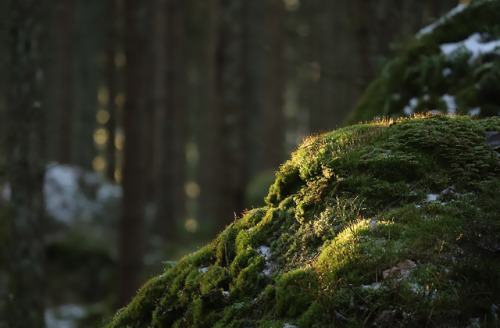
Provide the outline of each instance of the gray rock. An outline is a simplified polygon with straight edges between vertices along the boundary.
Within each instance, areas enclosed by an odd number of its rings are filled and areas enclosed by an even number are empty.
[[[489,131],[491,132],[487,132],[486,135],[485,139],[486,143],[487,143],[494,148],[495,148],[500,146],[500,132],[498,131]]]

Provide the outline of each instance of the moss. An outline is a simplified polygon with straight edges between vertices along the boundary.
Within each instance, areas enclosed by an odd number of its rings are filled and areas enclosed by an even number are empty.
[[[478,120],[465,116],[430,115],[398,120],[380,120],[349,127],[307,139],[282,167],[265,206],[247,212],[196,253],[187,256],[145,285],[129,305],[114,317],[108,327],[282,327],[285,323],[308,327],[337,326],[354,327],[373,324],[384,326],[466,326],[471,318],[480,318],[481,324],[494,324],[492,305],[500,303],[499,225],[500,155],[485,142],[486,131],[500,131],[500,118]],[[417,267],[404,276],[384,278],[384,272],[407,260],[415,262]]]
[[[445,56],[441,51],[441,44],[460,42],[479,32],[488,42],[500,39],[500,25],[497,14],[500,10],[500,1],[477,1],[461,12],[441,24],[430,33],[409,41],[401,50],[396,58],[387,64],[378,78],[370,84],[346,124],[369,120],[376,116],[393,118],[433,110],[438,110],[444,113],[450,112],[465,113],[473,112],[484,117],[499,115],[500,111],[499,101],[500,57],[495,51],[482,54],[476,60],[471,60],[471,53],[463,47]],[[444,95],[455,96],[457,108],[450,108],[443,100]],[[407,107],[413,98],[418,101],[417,106]]]

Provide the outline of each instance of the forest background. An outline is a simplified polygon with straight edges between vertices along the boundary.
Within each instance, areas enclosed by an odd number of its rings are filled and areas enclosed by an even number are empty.
[[[153,269],[145,267],[145,259],[152,249],[161,250],[161,260],[173,260],[211,238],[246,209],[260,205],[278,167],[305,136],[339,128],[371,80],[379,74],[384,63],[420,29],[457,5],[457,1],[405,0],[141,0],[1,0],[0,6],[0,54],[0,121],[2,138],[0,164],[3,189],[10,188],[2,203],[1,264],[1,291],[6,295],[20,295],[12,305],[9,297],[0,304],[9,310],[10,321],[33,319],[34,327],[38,327],[45,307],[105,298],[112,308],[126,303]],[[115,220],[103,218],[102,225],[110,224],[104,234],[109,241],[100,268],[111,268],[102,285],[84,288],[103,289],[97,298],[59,292],[50,282],[61,269],[54,269],[54,262],[67,261],[57,246],[68,227],[51,223],[51,217],[43,214],[43,178],[48,166],[56,163],[97,173],[102,181],[119,185],[123,189]],[[78,272],[85,259],[75,264],[60,266]],[[83,234],[92,245],[93,231]],[[163,264],[157,260],[154,271]],[[75,288],[70,281],[64,288]]]

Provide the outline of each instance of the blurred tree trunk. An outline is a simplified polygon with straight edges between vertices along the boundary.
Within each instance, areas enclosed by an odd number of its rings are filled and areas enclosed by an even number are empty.
[[[116,98],[118,94],[118,86],[119,88],[117,67],[115,58],[117,55],[121,36],[119,32],[120,27],[117,0],[110,0],[106,2],[105,30],[107,33],[104,49],[106,56],[104,75],[105,84],[107,87],[109,97],[107,109],[109,114],[109,118],[105,125],[109,135],[106,145],[106,160],[107,164],[106,171],[106,175],[111,181],[115,181],[115,171],[117,167],[116,162],[116,151],[115,142],[117,122],[117,113]]]
[[[75,29],[73,38],[77,41],[74,46],[74,60],[75,68],[73,72],[75,88],[73,103],[75,107],[74,109],[73,136],[71,145],[73,160],[74,164],[92,171],[92,161],[96,154],[93,138],[93,134],[96,127],[96,116],[98,105],[105,108],[106,104],[105,101],[109,101],[109,97],[101,97],[99,105],[98,102],[98,85],[100,80],[97,60],[104,44],[103,22],[104,10],[103,1],[99,0],[77,0],[75,6],[75,21],[74,23]]]
[[[245,1],[243,4],[243,23],[244,29],[242,33],[244,76],[243,87],[245,91],[244,94],[242,117],[244,124],[243,142],[242,146],[245,154],[245,174],[251,177],[256,175],[263,169],[266,132],[267,123],[264,118],[266,107],[269,103],[267,100],[268,90],[269,70],[268,68],[270,51],[269,40],[269,29],[266,21],[270,15],[268,11],[268,5],[266,1]]]
[[[284,119],[283,114],[285,73],[284,72],[284,18],[285,12],[283,0],[270,0],[268,3],[268,9],[267,24],[269,36],[269,41],[268,66],[266,70],[268,72],[267,81],[267,102],[264,112],[264,122],[266,127],[264,144],[264,157],[262,169],[272,169],[277,170],[282,162],[284,157]]]
[[[244,163],[243,144],[244,123],[243,121],[244,97],[243,93],[244,73],[243,35],[244,31],[243,16],[244,0],[222,0],[220,9],[219,38],[217,43],[215,80],[216,108],[216,129],[217,135],[215,149],[217,158],[215,174],[218,198],[216,213],[219,227],[223,227],[233,219],[233,213],[239,214],[243,209],[246,180]]]
[[[43,19],[46,15],[47,4],[43,1],[26,1],[10,0],[8,9],[10,62],[8,68],[9,73],[8,114],[9,123],[8,128],[7,152],[9,169],[8,176],[11,188],[11,198],[10,207],[11,213],[9,259],[9,294],[6,313],[8,327],[44,327],[44,280],[43,211],[43,196],[42,189],[45,166],[44,153],[45,116],[42,90],[44,69],[43,64],[44,57],[42,32],[45,25]]]
[[[127,61],[125,69],[125,90],[126,98],[123,124],[125,135],[124,156],[122,214],[120,224],[119,251],[119,272],[117,296],[117,305],[121,306],[127,303],[137,290],[140,284],[140,276],[143,264],[144,222],[148,174],[146,170],[146,162],[148,157],[146,141],[146,132],[147,116],[150,111],[150,98],[150,80],[149,60],[148,53],[148,37],[151,33],[148,27],[151,1],[126,0],[124,9],[125,23],[125,37],[124,41],[125,53]]]
[[[203,8],[201,8],[199,16],[204,22],[201,33],[204,32],[203,53],[202,64],[200,68],[200,81],[198,85],[200,86],[200,92],[207,104],[195,104],[197,107],[196,111],[201,111],[196,123],[199,133],[198,138],[200,158],[197,168],[200,187],[199,207],[197,212],[198,216],[202,223],[209,226],[213,224],[217,225],[217,206],[219,195],[217,191],[217,184],[218,178],[216,172],[217,166],[216,164],[217,154],[215,150],[217,142],[217,120],[216,71],[217,45],[219,37],[219,17],[220,7],[219,0],[208,0]],[[199,109],[205,107],[205,111]],[[205,11],[207,15],[202,15]]]
[[[168,240],[176,237],[175,228],[177,220],[184,216],[186,199],[184,191],[185,173],[185,150],[186,128],[184,109],[184,63],[182,49],[183,27],[183,0],[157,0],[156,22],[155,91],[155,100],[152,141],[154,150],[152,177],[154,184],[156,206],[155,231]]]
[[[58,156],[57,160],[61,163],[68,164],[74,164],[73,142],[73,138],[75,119],[75,93],[74,78],[75,74],[74,59],[75,42],[74,23],[74,13],[75,0],[59,0],[56,9],[58,13],[56,17],[58,24],[57,61],[58,65],[56,68],[58,75],[57,79],[58,85],[57,89],[58,99],[57,103],[59,123],[58,135],[56,141],[59,143]]]
[[[190,73],[189,83],[194,93],[200,97],[191,97],[187,99],[191,108],[194,137],[198,146],[199,158],[196,162],[196,156],[192,157],[191,165],[195,167],[197,180],[199,184],[200,190],[197,206],[190,202],[193,207],[192,212],[196,215],[202,226],[211,227],[216,223],[216,207],[218,196],[216,189],[216,182],[218,178],[214,173],[216,168],[216,154],[214,150],[216,145],[216,124],[217,120],[216,113],[215,73],[216,51],[218,39],[218,30],[219,0],[209,0],[201,2],[196,0],[192,0],[190,4],[192,12],[188,26],[193,31],[191,37],[198,36],[198,47],[188,48],[187,55],[190,55],[190,66],[196,69]],[[197,45],[191,42],[187,45]]]

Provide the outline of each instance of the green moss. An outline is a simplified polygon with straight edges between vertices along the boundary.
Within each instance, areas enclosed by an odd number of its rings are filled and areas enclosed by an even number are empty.
[[[430,33],[409,41],[394,60],[388,63],[378,78],[370,84],[346,124],[369,120],[375,117],[392,117],[409,116],[405,109],[413,98],[417,100],[417,105],[411,108],[406,108],[411,114],[437,110],[443,113],[451,112],[466,113],[479,110],[482,117],[488,117],[500,114],[500,58],[497,53],[491,52],[480,55],[476,60],[471,61],[471,53],[463,47],[446,56],[441,51],[440,45],[462,41],[479,32],[487,41],[500,40],[500,22],[497,17],[500,10],[500,1],[477,1],[461,12],[441,24]],[[444,95],[456,97],[455,102],[458,108],[449,108],[443,99]]]
[[[205,247],[181,260],[145,285],[129,305],[114,317],[108,327],[282,327],[286,323],[307,327],[339,326],[356,327],[375,324],[381,326],[426,326],[430,319],[433,326],[467,326],[470,318],[480,318],[482,325],[494,324],[492,305],[500,303],[499,220],[500,154],[485,142],[486,131],[500,131],[500,118],[477,120],[464,116],[431,115],[393,121],[383,120],[349,127],[307,139],[282,167],[270,192],[267,206],[249,211],[230,225]],[[404,276],[384,278],[384,272],[407,260],[413,261],[417,266]]]

